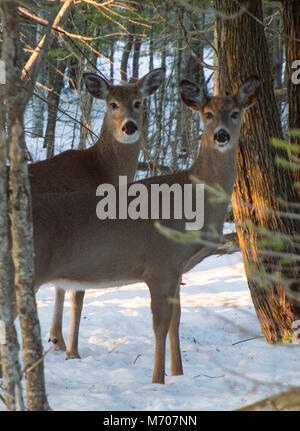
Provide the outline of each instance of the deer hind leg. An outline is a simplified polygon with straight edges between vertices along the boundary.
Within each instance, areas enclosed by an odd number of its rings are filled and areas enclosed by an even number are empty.
[[[167,335],[171,323],[174,303],[174,298],[176,294],[176,290],[178,285],[178,280],[172,283],[168,282],[162,282],[148,283],[151,297],[151,307],[153,318],[153,328],[155,336],[155,352],[154,367],[152,379],[152,383],[159,383],[164,384],[165,380],[165,362],[166,340]],[[173,347],[174,349],[174,342]]]
[[[79,330],[81,315],[82,310],[85,291],[72,291],[71,293],[72,311],[70,329],[68,342],[66,352],[67,359],[80,358],[78,350],[78,344]]]
[[[61,350],[65,351],[66,347],[62,333],[62,319],[64,303],[65,295],[65,290],[56,288],[54,311],[51,329],[50,330],[50,336],[49,341],[51,341],[54,345],[55,350]]]
[[[174,375],[183,375],[183,370],[181,356],[179,336],[179,329],[181,312],[180,299],[180,288],[178,285],[174,299],[172,316],[168,332],[170,345],[171,365],[171,373],[174,377]]]

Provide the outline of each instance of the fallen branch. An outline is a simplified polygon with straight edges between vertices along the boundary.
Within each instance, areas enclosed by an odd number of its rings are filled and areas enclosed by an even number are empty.
[[[237,410],[239,411],[289,411],[300,410],[300,388],[292,388],[288,390],[262,400],[245,407]]]

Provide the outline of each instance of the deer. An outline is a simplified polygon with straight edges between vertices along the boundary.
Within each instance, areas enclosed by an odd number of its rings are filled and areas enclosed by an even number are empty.
[[[44,161],[29,164],[29,175],[32,194],[61,193],[88,190],[94,190],[102,183],[116,184],[120,175],[126,175],[129,181],[133,180],[136,172],[143,135],[143,100],[155,92],[160,86],[164,78],[165,72],[161,67],[150,72],[135,82],[118,85],[112,85],[102,77],[92,72],[83,73],[83,80],[88,91],[95,98],[106,101],[106,111],[98,140],[93,146],[83,150],[69,150]],[[75,322],[79,322],[84,296],[84,291],[71,293],[72,314],[69,341],[66,347],[62,332],[62,320],[65,292],[58,285],[56,289],[55,303],[52,324],[50,331],[50,339],[54,344],[55,350],[65,350],[67,358],[79,358],[78,345],[73,343],[74,338],[73,333],[79,330],[74,328]]]
[[[203,120],[203,134],[198,155],[191,168],[166,175],[152,177],[129,184],[125,191],[134,186],[137,190],[142,188],[149,192],[148,202],[151,208],[150,191],[153,186],[195,185],[195,180],[204,185],[203,208],[204,220],[198,228],[199,240],[177,241],[173,237],[162,233],[161,228],[181,235],[186,233],[187,216],[178,219],[172,209],[169,219],[133,218],[115,217],[101,220],[96,211],[100,201],[97,192],[78,192],[63,194],[33,195],[33,214],[35,257],[35,287],[37,291],[42,284],[51,282],[63,289],[78,291],[91,288],[98,289],[140,282],[147,283],[150,293],[153,329],[155,338],[155,350],[152,383],[165,384],[165,362],[166,340],[168,335],[170,346],[171,376],[183,375],[179,333],[181,309],[180,304],[180,280],[182,275],[204,259],[219,245],[218,240],[222,235],[223,226],[232,192],[236,174],[236,162],[240,130],[246,110],[256,103],[260,80],[254,76],[245,80],[233,95],[221,96],[210,96],[194,82],[184,79],[180,83],[180,93],[183,103],[190,109],[197,111]],[[217,187],[222,189],[226,198],[216,201],[213,190]],[[192,187],[192,205],[196,205],[195,187]],[[122,192],[120,186],[116,191],[116,206]],[[128,194],[128,207],[133,201],[133,194]]]

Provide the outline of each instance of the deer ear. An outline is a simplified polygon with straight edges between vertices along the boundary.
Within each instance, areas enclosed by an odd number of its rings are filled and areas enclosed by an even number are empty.
[[[83,74],[83,79],[85,83],[87,89],[92,96],[99,99],[105,99],[108,93],[110,86],[110,85],[107,81],[96,74],[91,72],[87,72]]]
[[[240,85],[235,97],[236,97],[237,101],[241,106],[244,110],[248,109],[256,103],[260,85],[260,81],[258,77],[257,76],[254,76],[250,77]]]
[[[208,97],[204,91],[197,85],[191,81],[185,79],[180,82],[179,86],[180,90],[180,93],[182,100],[186,106],[193,110],[200,111],[207,101]]]
[[[140,89],[144,98],[154,93],[159,87],[162,83],[165,77],[165,70],[162,68],[157,68],[159,69],[155,69],[147,74],[139,80],[137,84]]]

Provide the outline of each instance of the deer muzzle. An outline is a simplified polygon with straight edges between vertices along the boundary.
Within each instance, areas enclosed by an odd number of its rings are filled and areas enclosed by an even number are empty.
[[[132,121],[127,121],[123,126],[122,128],[122,132],[128,135],[130,135],[134,134],[137,130],[138,129],[136,123]]]
[[[219,129],[214,135],[214,140],[216,144],[219,148],[223,148],[227,146],[230,140],[230,134],[224,129]]]

